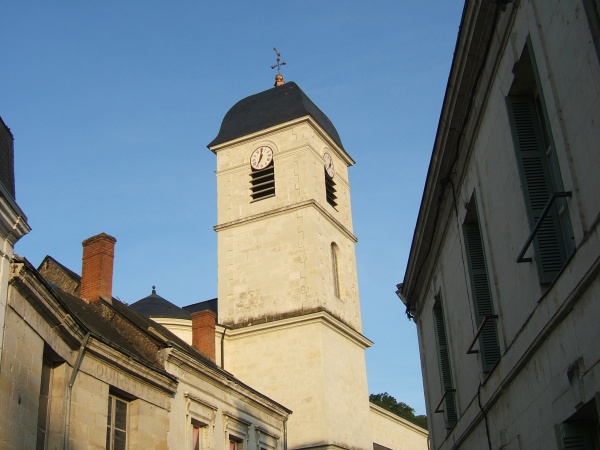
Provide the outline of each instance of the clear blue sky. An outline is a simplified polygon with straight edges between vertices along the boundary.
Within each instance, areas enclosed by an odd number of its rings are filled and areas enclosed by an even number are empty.
[[[16,197],[33,230],[17,244],[16,251],[37,266],[47,253],[80,274],[82,240],[103,231],[117,237],[113,295],[130,304],[147,295],[156,284],[158,294],[181,306],[216,296],[216,224],[215,156],[205,147],[217,134],[224,115],[237,100],[272,87],[276,46],[287,63],[282,72],[287,81],[295,81],[334,123],[345,147],[356,163],[350,174],[364,334],[376,344],[366,352],[370,393],[387,392],[424,414],[425,410],[415,324],[406,320],[403,306],[393,292],[403,277],[464,3],[460,1],[438,0],[422,2],[394,0],[214,1],[115,0],[93,1],[7,1],[1,1],[0,26],[0,115],[15,135]]]

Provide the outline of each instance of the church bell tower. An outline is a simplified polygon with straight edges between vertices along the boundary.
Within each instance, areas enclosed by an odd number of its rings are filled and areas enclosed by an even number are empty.
[[[217,168],[218,297],[219,323],[224,327],[222,353],[224,368],[242,381],[293,410],[289,420],[287,442],[289,448],[372,448],[364,350],[372,344],[362,333],[355,253],[356,238],[353,234],[348,169],[354,162],[345,149],[333,124],[294,82],[283,83],[281,77],[274,88],[248,97],[235,104],[225,116],[218,135],[207,147],[216,154]]]

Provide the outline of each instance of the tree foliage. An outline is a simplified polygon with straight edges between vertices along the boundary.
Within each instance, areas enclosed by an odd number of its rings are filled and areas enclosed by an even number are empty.
[[[392,396],[385,392],[386,393],[372,394],[369,397],[369,401],[423,428],[427,429],[427,417],[424,415],[419,415],[415,416],[413,408],[403,402],[399,402]]]

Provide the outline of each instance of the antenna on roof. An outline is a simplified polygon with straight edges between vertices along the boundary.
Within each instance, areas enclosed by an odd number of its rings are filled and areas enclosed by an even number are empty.
[[[271,66],[273,70],[276,66],[278,70],[278,74],[275,77],[275,86],[279,86],[283,84],[284,84],[283,76],[281,75],[280,70],[281,66],[286,65],[285,61],[281,62],[281,54],[277,50],[274,46],[273,49],[277,55],[276,64]]]

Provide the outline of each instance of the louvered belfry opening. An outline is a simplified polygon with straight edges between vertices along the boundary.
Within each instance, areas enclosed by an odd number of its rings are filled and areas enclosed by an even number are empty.
[[[269,166],[261,170],[253,170],[250,174],[250,182],[251,198],[255,201],[270,197],[275,195],[275,180],[274,165],[272,162]]]
[[[332,206],[337,209],[337,201],[336,190],[335,186],[336,184],[333,178],[328,175],[325,169],[325,176],[326,194],[327,202]]]

